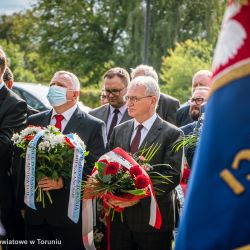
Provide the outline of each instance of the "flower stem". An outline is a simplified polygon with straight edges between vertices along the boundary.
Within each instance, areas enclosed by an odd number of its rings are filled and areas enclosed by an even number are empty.
[[[51,197],[49,191],[46,191],[46,194],[50,202],[50,204],[53,204],[52,198]]]

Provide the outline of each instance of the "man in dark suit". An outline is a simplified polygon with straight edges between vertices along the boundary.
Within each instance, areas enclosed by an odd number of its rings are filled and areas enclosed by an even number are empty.
[[[197,72],[196,72],[192,79],[192,94],[195,92],[196,88],[201,87],[205,87],[210,88],[211,84],[211,80],[212,72],[208,70],[201,70]],[[176,123],[178,127],[180,127],[190,123],[194,121],[190,114],[189,109],[190,111],[190,103],[189,101],[180,106],[182,107],[180,107],[177,111],[176,118]]]
[[[169,95],[160,92],[160,96],[157,109],[156,111],[157,113],[162,119],[175,125],[176,123],[176,114],[177,110],[180,106],[180,104],[179,100]],[[133,69],[131,73],[131,78],[133,79],[138,76],[143,76],[143,75],[152,77],[156,80],[157,84],[159,81],[158,76],[156,72],[153,67],[146,65],[140,65]]]
[[[84,142],[89,153],[85,160],[84,175],[90,174],[94,164],[105,151],[106,140],[105,135],[105,124],[100,120],[95,118],[80,110],[77,104],[79,95],[80,85],[78,78],[72,73],[65,71],[56,72],[50,83],[50,88],[47,97],[53,107],[52,110],[43,112],[29,117],[27,124],[41,126],[54,125],[60,129],[64,134],[73,133],[77,133]],[[49,190],[54,204],[47,203],[44,209],[40,204],[36,204],[37,211],[27,207],[25,217],[27,239],[32,240],[42,239],[45,240],[60,240],[61,244],[53,247],[56,249],[72,249],[77,250],[83,249],[81,230],[81,218],[76,225],[68,218],[67,214],[69,191],[69,182],[60,177],[58,181],[49,178],[45,178],[37,183],[44,191]],[[45,249],[44,245],[35,244],[30,246],[30,249]]]
[[[14,206],[14,200],[13,187],[11,181],[11,166],[13,150],[13,144],[11,140],[13,134],[20,131],[25,126],[27,114],[26,115],[27,106],[25,102],[14,93],[8,89],[3,81],[3,75],[5,71],[6,67],[6,57],[3,51],[0,48],[0,205],[1,215],[0,219],[5,227],[7,233],[6,238],[9,239],[15,239],[14,231],[14,227],[12,218],[13,214],[12,214]]]
[[[108,141],[113,130],[116,125],[128,120],[132,118],[128,114],[126,104],[124,97],[127,91],[127,87],[129,82],[130,82],[130,78],[128,72],[123,68],[117,67],[109,70],[104,74],[103,79],[103,84],[106,95],[109,103],[95,109],[89,112],[92,116],[100,119],[105,122],[106,126],[106,132]]]
[[[114,221],[111,221],[111,250],[131,250],[129,249],[152,250],[172,249],[172,234],[175,223],[175,214],[173,200],[173,194],[174,188],[178,185],[180,180],[182,152],[175,153],[172,148],[173,144],[181,135],[181,131],[175,126],[161,119],[156,113],[157,104],[160,96],[159,87],[157,83],[152,77],[146,76],[140,76],[133,79],[129,85],[126,97],[129,115],[135,119],[126,122],[115,127],[110,140],[109,145],[110,149],[120,147],[129,152],[134,153],[142,148],[146,145],[147,149],[152,144],[162,145],[150,162],[151,165],[155,165],[154,170],[164,175],[171,176],[171,183],[164,185],[162,183],[160,188],[166,191],[160,196],[156,198],[162,215],[162,224],[159,230],[149,226],[150,202],[150,198],[144,198],[138,204],[125,203],[121,206],[126,207],[124,213],[124,222],[120,222],[120,216],[115,216]],[[169,163],[170,167],[162,166]]]

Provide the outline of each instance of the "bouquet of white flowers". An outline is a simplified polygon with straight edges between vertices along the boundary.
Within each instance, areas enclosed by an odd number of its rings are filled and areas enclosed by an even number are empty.
[[[49,191],[44,191],[36,184],[43,179],[47,178],[58,181],[60,177],[66,180],[71,178],[71,191],[70,197],[74,200],[69,200],[78,204],[80,201],[82,171],[84,163],[84,157],[88,154],[85,150],[85,145],[78,135],[74,134],[64,135],[58,129],[53,126],[49,126],[45,128],[33,126],[29,126],[18,134],[14,134],[12,138],[14,145],[22,150],[21,157],[25,158],[25,203],[31,208],[35,209],[34,196],[36,192],[36,202],[41,202],[44,208],[45,206],[45,195],[46,195],[50,203],[53,204]]]

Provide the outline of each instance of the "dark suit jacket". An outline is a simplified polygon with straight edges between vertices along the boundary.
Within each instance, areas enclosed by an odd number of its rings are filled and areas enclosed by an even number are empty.
[[[176,125],[176,114],[177,110],[180,106],[180,101],[175,98],[171,96],[161,93],[160,96],[159,102],[158,104],[157,113],[162,119],[175,125]]]
[[[5,86],[4,85],[0,92],[0,207],[10,207],[12,202],[12,190],[10,176],[10,170],[13,148],[11,140],[13,133],[18,132],[25,126],[26,122],[26,116],[27,104],[19,97]]]
[[[175,187],[179,184],[180,180],[181,166],[182,152],[178,152],[176,153],[172,150],[173,144],[181,134],[181,131],[173,125],[163,120],[159,116],[157,118],[140,147],[142,149],[146,143],[147,149],[150,145],[158,143],[161,147],[153,158],[150,163],[151,165],[158,164],[168,164],[172,167],[166,168],[161,165],[154,168],[154,170],[164,175],[168,175],[172,176],[172,183],[161,186],[161,188],[165,190],[164,194],[157,197],[158,204],[160,208],[163,222],[160,230],[163,231],[173,230],[174,226],[174,211],[173,196],[172,194]],[[144,198],[136,205],[125,209],[124,216],[126,222],[130,230],[137,232],[148,232],[157,231],[149,225],[150,198]],[[131,120],[115,127],[110,139],[109,145],[110,149],[120,147],[129,153],[130,149],[130,143],[134,121]],[[113,224],[120,223],[120,216],[117,217]]]
[[[190,104],[187,102],[185,103],[177,110],[176,119],[176,123],[178,127],[180,127],[188,124],[193,122],[193,120],[189,114]]]
[[[94,164],[98,159],[102,155],[105,153],[106,140],[104,137],[104,131],[105,127],[103,122],[91,116],[77,108],[65,128],[63,132],[64,134],[73,133],[77,133],[81,138],[84,142],[86,146],[86,150],[90,152],[86,159],[84,170],[85,175],[90,174]],[[38,204],[36,202],[37,211],[29,208],[27,208],[25,217],[26,223],[31,224],[41,224],[45,219],[48,224],[57,226],[70,227],[76,225],[68,218],[67,214],[69,193],[69,185],[66,184],[62,189],[49,191],[51,195],[53,202],[51,205],[47,199],[45,208],[43,208]],[[46,111],[29,117],[28,122],[29,125],[36,125],[45,126],[49,125],[52,113],[52,111]],[[78,224],[80,226],[80,220]]]
[[[93,110],[89,111],[89,114],[99,119],[100,119],[105,122],[106,125],[107,123],[110,110],[110,105],[108,104],[106,104]],[[120,124],[128,120],[132,119],[133,118],[128,115],[128,111],[126,109],[126,111],[120,122]]]

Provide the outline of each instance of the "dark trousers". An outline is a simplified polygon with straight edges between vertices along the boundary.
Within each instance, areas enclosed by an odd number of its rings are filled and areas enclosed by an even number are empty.
[[[26,225],[26,238],[29,243],[27,246],[27,250],[45,250],[49,249],[58,250],[56,249],[65,250],[84,250],[81,232],[81,227],[77,225],[74,227],[70,227],[66,228],[48,225],[45,221],[42,225]],[[33,242],[33,244],[30,243]]]
[[[3,237],[3,240],[24,240],[25,236],[24,231],[24,220],[21,215],[21,211],[17,209],[12,207],[13,208],[1,208],[1,220],[7,234]],[[4,244],[3,249],[14,250],[22,250],[26,247],[21,244],[17,244],[15,245],[5,245]]]
[[[111,250],[167,250],[172,250],[172,240],[173,236],[172,231],[162,232],[134,232],[130,230],[126,224],[127,223],[121,223],[113,225],[111,224],[111,230],[110,234],[111,234],[110,240]]]

